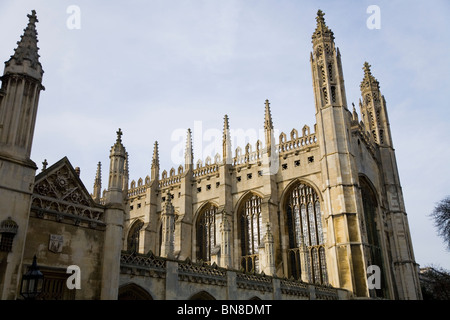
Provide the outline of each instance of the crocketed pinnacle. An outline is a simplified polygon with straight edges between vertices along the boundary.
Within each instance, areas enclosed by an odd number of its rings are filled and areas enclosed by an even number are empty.
[[[227,134],[227,130],[229,130],[229,120],[228,115],[225,115],[224,118],[224,126],[223,130],[224,136]]]
[[[158,142],[156,141],[155,140],[153,152],[152,164],[152,168],[156,168],[157,166],[159,169],[159,159]]]
[[[13,61],[14,59],[16,64],[22,64],[24,60],[30,61],[32,68],[36,69],[37,66],[41,67],[39,60],[39,56],[38,52],[39,48],[37,46],[38,38],[37,40],[36,22],[38,22],[35,10],[32,10],[32,13],[28,15],[29,21],[27,26],[24,30],[24,34],[21,36],[21,40],[17,42],[18,45],[15,51],[10,60],[6,63],[7,65]]]
[[[191,129],[188,129],[187,134],[186,144],[185,157],[185,164],[188,165],[192,165],[193,163],[193,149],[192,140]]]
[[[313,40],[316,40],[322,37],[328,37],[333,40],[334,39],[334,35],[332,31],[328,27],[325,22],[324,15],[326,14],[319,9],[317,13],[316,22],[317,20],[317,25],[312,37]]]
[[[95,179],[96,183],[100,182],[101,185],[101,162],[98,162],[97,167]]]
[[[367,62],[365,62],[363,67],[364,73],[364,77],[360,85],[361,90],[363,90],[365,88],[370,88],[374,86],[375,86],[376,89],[379,89],[379,83],[376,79],[372,74],[370,69],[371,65]]]
[[[93,196],[94,200],[98,201],[100,199],[101,195],[102,182],[101,175],[101,162],[98,162],[96,174],[94,182],[93,192]]]
[[[265,116],[264,129],[267,130],[272,130],[273,128],[273,123],[270,108],[270,104],[268,99],[266,99],[265,104]]]
[[[224,163],[229,164],[231,164],[231,159],[232,155],[231,148],[231,140],[229,124],[229,120],[227,115],[225,115],[224,118],[223,139],[223,159]]]

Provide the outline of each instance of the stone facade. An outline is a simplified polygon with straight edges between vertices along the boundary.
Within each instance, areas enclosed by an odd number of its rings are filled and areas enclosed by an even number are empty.
[[[64,267],[77,264],[82,271],[82,290],[58,292],[60,298],[97,299],[346,299],[354,298],[421,299],[419,281],[395,157],[385,100],[367,62],[361,84],[360,119],[354,105],[351,112],[347,105],[340,53],[334,42],[334,34],[325,22],[323,13],[318,10],[316,29],[312,37],[313,50],[310,57],[315,101],[316,124],[276,136],[269,101],[265,100],[264,121],[265,141],[232,150],[228,115],[224,117],[223,152],[212,158],[194,160],[191,129],[186,133],[185,163],[176,168],[160,171],[159,146],[155,141],[150,175],[130,183],[128,175],[128,155],[122,143],[120,128],[110,152],[108,188],[102,192],[100,162],[94,184],[93,193],[89,195],[67,158],[40,172],[34,179],[36,167],[29,157],[35,118],[24,119],[25,127],[6,125],[5,116],[23,118],[21,109],[10,96],[23,94],[23,88],[30,90],[32,99],[23,103],[35,117],[42,75],[37,53],[35,23],[37,19],[34,12],[22,38],[34,44],[27,49],[35,52],[24,55],[20,42],[15,55],[21,54],[26,58],[20,67],[10,67],[16,58],[9,61],[2,77],[0,143],[1,205],[0,218],[9,223],[8,216],[19,226],[13,240],[13,250],[0,256],[0,291],[2,299],[17,299],[20,277],[36,253],[40,265],[52,281],[61,280]],[[17,135],[12,144],[6,129]]]

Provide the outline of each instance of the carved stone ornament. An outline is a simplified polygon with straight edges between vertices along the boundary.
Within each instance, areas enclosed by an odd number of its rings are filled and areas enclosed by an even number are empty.
[[[44,218],[52,215],[57,222],[73,223],[78,226],[82,221],[84,226],[96,228],[98,223],[103,221],[103,209],[96,206],[91,197],[82,184],[67,159],[63,159],[37,176],[34,191],[31,210],[35,212],[37,217]]]
[[[61,235],[50,234],[49,243],[49,251],[56,253],[60,253],[62,252],[63,242],[63,236]]]

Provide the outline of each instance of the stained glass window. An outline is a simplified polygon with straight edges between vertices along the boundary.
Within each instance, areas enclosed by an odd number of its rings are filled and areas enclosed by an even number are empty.
[[[262,243],[262,233],[261,198],[255,195],[251,195],[243,204],[240,214],[240,229],[241,249],[242,253],[241,264],[242,268],[247,271],[259,271],[259,247]]]
[[[198,248],[197,255],[197,259],[207,262],[211,261],[211,253],[212,249],[216,246],[216,227],[215,216],[218,208],[212,205],[207,205],[201,212],[197,220],[197,244]]]
[[[300,183],[291,189],[286,207],[288,226],[288,235],[290,240],[288,252],[289,266],[289,275],[297,279],[306,279],[310,282],[321,283],[327,283],[328,279],[327,274],[324,243],[324,237],[319,198],[313,188],[305,184]],[[302,270],[302,265],[305,270]]]

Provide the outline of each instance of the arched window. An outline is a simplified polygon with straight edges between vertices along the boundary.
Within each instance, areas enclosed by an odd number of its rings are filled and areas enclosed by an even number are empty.
[[[211,262],[211,255],[212,251],[216,245],[216,229],[215,216],[217,212],[217,207],[209,204],[203,208],[198,217],[197,222],[197,260],[202,260],[206,262]]]
[[[314,283],[327,283],[328,281],[325,254],[323,229],[319,198],[313,188],[303,183],[299,183],[290,190],[285,208],[287,216],[287,228],[289,244],[288,255],[288,265],[289,275],[297,279],[305,279],[309,282]]]
[[[131,252],[138,252],[139,248],[140,232],[144,224],[144,222],[140,220],[137,220],[137,221],[133,223],[128,234],[127,243],[127,250]]]
[[[367,266],[376,265],[383,271],[383,265],[380,242],[376,225],[377,217],[377,210],[378,206],[375,194],[372,188],[364,178],[361,178],[360,181],[362,201],[364,213],[364,225],[367,237],[366,239],[368,248],[367,257]],[[369,290],[372,297],[385,297],[385,293],[383,289],[387,287],[382,284],[381,289],[373,289]],[[381,272],[381,280],[384,284],[384,272]]]
[[[261,198],[255,195],[251,195],[241,206],[239,213],[240,236],[241,244],[241,266],[245,271],[250,272],[252,271],[259,272],[259,247],[262,243],[262,235],[261,231],[262,227],[261,204]]]

